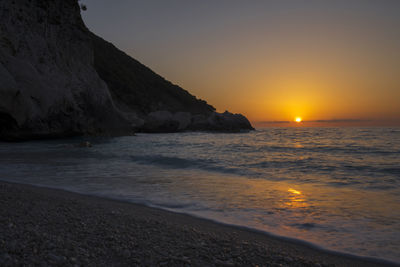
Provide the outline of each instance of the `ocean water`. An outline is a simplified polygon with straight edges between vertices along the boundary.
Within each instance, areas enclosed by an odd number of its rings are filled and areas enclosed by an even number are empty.
[[[283,236],[307,241],[327,249],[400,262],[400,128],[268,128],[246,133],[230,134],[199,133],[155,134],[141,134],[131,137],[105,138],[85,138],[17,143],[0,143],[0,179],[4,180],[65,189],[71,191],[125,200],[212,219],[220,222],[244,226]],[[76,147],[84,139],[94,144],[91,148]]]

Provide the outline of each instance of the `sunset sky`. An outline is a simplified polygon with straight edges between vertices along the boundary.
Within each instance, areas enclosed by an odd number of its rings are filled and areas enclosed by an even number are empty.
[[[133,1],[83,0],[89,9],[83,13],[84,21],[91,30],[174,83],[179,85],[198,97],[206,100],[220,111],[228,110],[246,115],[252,122],[293,121],[298,115],[305,121],[342,122],[349,124],[363,123],[381,125],[400,125],[400,1],[373,0],[336,0],[332,1],[316,0],[278,0],[274,1],[254,0],[250,1],[238,0],[159,0]]]

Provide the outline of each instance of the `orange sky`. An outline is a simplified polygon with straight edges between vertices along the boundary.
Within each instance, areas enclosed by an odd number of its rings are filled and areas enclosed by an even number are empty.
[[[400,125],[400,15],[400,1],[370,1],[366,0],[340,1],[246,1],[229,0],[195,2],[174,0],[168,3],[153,0],[148,2],[124,1],[113,3],[102,0],[87,0],[88,11],[84,12],[84,18],[89,28],[163,76],[213,105],[220,111],[228,110],[237,113],[244,113],[252,122],[269,121],[293,121],[294,117],[301,116],[305,121],[354,119],[343,124],[360,124]]]

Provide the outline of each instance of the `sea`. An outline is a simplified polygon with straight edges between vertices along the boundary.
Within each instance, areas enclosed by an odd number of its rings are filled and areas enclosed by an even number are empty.
[[[295,127],[291,128],[268,128],[242,133],[219,133],[193,132],[162,134],[138,134],[134,136],[109,138],[101,137],[87,137],[15,143],[0,143],[0,180],[37,185],[132,202],[204,218],[222,223],[240,226],[295,240],[303,241],[325,249],[362,256],[383,259],[400,263],[400,128],[316,128]],[[83,141],[91,142],[92,147],[78,146]]]

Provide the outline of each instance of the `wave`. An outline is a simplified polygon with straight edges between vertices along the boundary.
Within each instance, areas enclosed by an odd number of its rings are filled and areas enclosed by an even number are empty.
[[[400,167],[387,167],[355,164],[353,165],[345,164],[344,162],[340,162],[336,164],[327,164],[327,162],[317,158],[309,157],[304,157],[306,158],[283,160],[267,160],[241,165],[242,167],[251,168],[284,168],[301,170],[309,172],[318,172],[327,173],[338,172],[343,171],[356,173],[358,172],[362,174],[368,174],[372,173],[377,174],[391,174],[396,175],[400,174]]]
[[[224,174],[231,175],[236,175],[244,177],[265,179],[278,181],[295,179],[297,182],[314,183],[316,178],[304,177],[300,180],[295,177],[279,174],[277,172],[284,173],[295,171],[310,174],[317,174],[318,182],[325,181],[326,184],[333,186],[365,186],[371,189],[391,189],[400,183],[400,179],[396,179],[392,177],[400,177],[400,168],[394,167],[390,167],[363,165],[351,165],[341,162],[337,164],[330,164],[319,159],[310,157],[301,159],[271,160],[264,160],[256,162],[246,162],[238,163],[232,168],[228,162],[222,160],[186,158],[160,155],[129,156],[131,160],[139,164],[151,165],[155,165],[171,169],[192,169]],[[327,177],[322,180],[322,176]],[[375,178],[382,177],[379,179]]]
[[[232,167],[226,167],[222,166],[217,162],[211,159],[193,159],[158,155],[149,155],[145,156],[130,156],[131,160],[137,163],[142,164],[147,164],[145,165],[152,164],[157,165],[168,168],[181,169],[199,169],[209,171],[219,172],[229,174],[235,174],[239,175],[241,174],[245,174],[243,170],[238,168]]]

